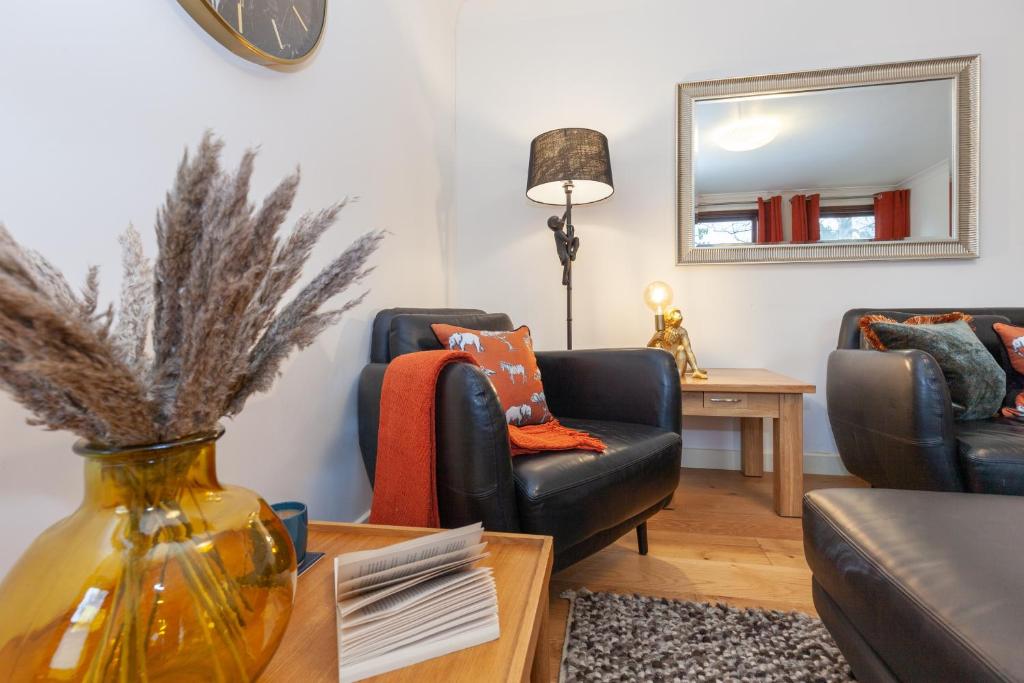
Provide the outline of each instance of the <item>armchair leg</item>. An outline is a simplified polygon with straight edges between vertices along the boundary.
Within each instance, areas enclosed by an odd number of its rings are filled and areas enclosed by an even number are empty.
[[[639,554],[644,556],[648,554],[648,549],[647,526],[645,522],[636,527],[636,530]]]

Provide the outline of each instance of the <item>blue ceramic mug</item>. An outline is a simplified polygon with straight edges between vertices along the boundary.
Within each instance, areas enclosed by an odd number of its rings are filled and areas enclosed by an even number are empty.
[[[306,557],[307,543],[308,509],[305,504],[295,501],[274,503],[271,507],[281,520],[286,528],[293,543],[295,550],[297,564],[301,564]]]

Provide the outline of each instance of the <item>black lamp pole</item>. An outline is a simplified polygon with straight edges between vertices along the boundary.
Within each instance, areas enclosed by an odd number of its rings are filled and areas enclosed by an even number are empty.
[[[614,192],[609,155],[607,138],[597,131],[581,128],[551,130],[532,140],[528,173],[527,196],[533,201],[546,204],[562,204],[564,195],[565,213],[561,216],[551,216],[546,223],[553,232],[558,256],[563,269],[562,285],[566,287],[566,302],[567,348],[572,350],[572,266],[580,246],[572,221],[572,210],[574,197],[577,204],[593,203],[606,198]]]
[[[566,209],[562,217],[552,216],[548,219],[547,225],[554,233],[556,248],[560,262],[563,268],[562,285],[566,287],[567,331],[567,349],[572,349],[572,264],[575,260],[579,245],[579,238],[575,236],[575,231],[572,221],[572,199],[573,185],[572,181],[566,181],[564,185]]]

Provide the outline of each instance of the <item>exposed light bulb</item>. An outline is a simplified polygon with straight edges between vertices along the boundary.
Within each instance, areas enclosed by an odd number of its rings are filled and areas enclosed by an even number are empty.
[[[647,306],[657,315],[662,315],[667,307],[671,304],[673,297],[673,293],[671,287],[667,284],[661,281],[656,281],[649,284],[644,291],[644,299]]]
[[[714,134],[714,141],[722,148],[729,151],[748,151],[762,147],[773,141],[779,132],[780,126],[776,118],[759,116],[743,118],[720,127]]]

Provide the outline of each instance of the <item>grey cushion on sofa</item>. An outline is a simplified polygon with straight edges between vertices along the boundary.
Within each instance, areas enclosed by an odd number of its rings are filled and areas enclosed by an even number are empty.
[[[1006,373],[968,324],[962,320],[948,323],[917,325],[879,322],[871,324],[871,328],[889,350],[915,349],[927,352],[938,362],[948,385],[956,420],[986,419],[996,414],[1003,403],[1006,392]]]

